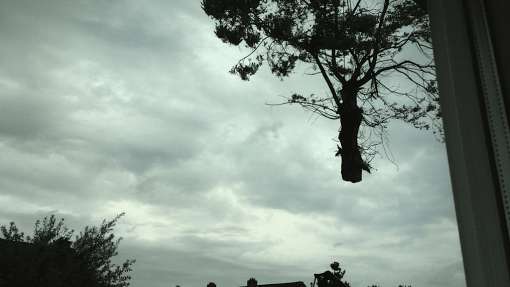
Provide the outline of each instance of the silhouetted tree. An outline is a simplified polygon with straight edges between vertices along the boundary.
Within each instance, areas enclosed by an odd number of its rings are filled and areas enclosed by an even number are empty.
[[[312,285],[314,287],[316,281],[318,287],[351,287],[350,283],[344,280],[343,278],[346,272],[346,271],[341,268],[339,263],[335,261],[336,262],[330,263],[330,267],[334,272],[328,271],[330,270],[318,274],[314,274],[314,281]],[[397,287],[411,287],[411,285],[400,285]],[[380,287],[377,285],[371,285],[370,287]]]
[[[318,287],[350,287],[350,283],[344,280],[343,279],[346,271],[341,268],[338,262],[334,262],[329,265],[334,272],[328,270],[322,273],[314,274],[314,285],[316,281]]]
[[[342,158],[341,174],[344,181],[359,182],[362,178],[362,170],[370,172],[370,164],[385,136],[388,123],[393,119],[399,119],[421,129],[431,129],[442,134],[428,18],[426,11],[411,0],[202,0],[203,10],[216,22],[215,35],[225,42],[237,46],[242,44],[251,51],[233,67],[231,72],[246,80],[256,73],[265,61],[273,74],[282,79],[290,75],[298,62],[309,64],[326,82],[329,92],[327,96],[292,94],[284,104],[297,104],[328,119],[339,120],[340,128],[338,137],[340,145],[336,154]]]
[[[112,231],[117,222],[125,213],[121,213],[109,221],[104,220],[99,227],[92,227],[86,226],[82,232],[71,242],[71,238],[74,232],[66,227],[64,223],[64,219],[57,220],[55,215],[36,221],[33,236],[25,236],[24,233],[19,231],[14,222],[11,222],[9,226],[0,225],[0,231],[3,238],[8,241],[29,243],[36,246],[66,246],[71,248],[76,256],[94,277],[94,281],[101,287],[122,287],[129,286],[129,281],[131,278],[128,274],[131,270],[135,260],[128,259],[120,265],[113,264],[111,259],[119,253],[117,251],[121,238],[116,239]]]

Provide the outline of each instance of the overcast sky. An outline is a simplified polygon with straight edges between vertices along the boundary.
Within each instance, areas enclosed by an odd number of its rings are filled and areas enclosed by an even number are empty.
[[[65,218],[69,226],[78,230],[125,211],[115,233],[122,236],[119,259],[136,258],[132,282],[134,287],[204,286],[211,280],[219,286],[241,286],[250,276],[262,283],[297,281],[312,282],[313,274],[325,271],[333,260],[338,260],[347,271],[346,278],[354,287],[377,283],[383,286],[395,286],[400,283],[431,287],[465,286],[445,149],[431,134],[414,130],[398,123],[392,126],[389,143],[397,165],[381,157],[374,163],[377,170],[358,184],[345,183],[340,180],[340,160],[335,157],[338,123],[319,118],[296,107],[268,107],[265,103],[278,101],[294,92],[324,94],[328,91],[321,79],[304,75],[301,70],[285,81],[276,80],[265,68],[249,82],[243,82],[227,71],[247,51],[224,44],[214,36],[212,23],[201,10],[199,1],[78,0],[42,1],[0,0],[0,225],[13,221],[30,234],[34,220],[53,213]]]

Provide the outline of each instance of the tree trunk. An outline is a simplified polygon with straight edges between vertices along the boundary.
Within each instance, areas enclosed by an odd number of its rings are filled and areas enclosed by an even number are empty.
[[[342,180],[355,183],[362,181],[362,169],[363,163],[360,150],[358,144],[358,133],[362,118],[362,110],[356,105],[356,94],[349,93],[344,95],[344,101],[339,110],[340,112],[341,130],[338,138],[341,144],[341,155],[342,161],[341,168]]]

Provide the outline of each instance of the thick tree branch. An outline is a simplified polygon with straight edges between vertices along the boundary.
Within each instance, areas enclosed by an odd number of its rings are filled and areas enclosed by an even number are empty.
[[[355,6],[350,13],[349,17],[352,17],[350,16],[354,15],[360,4],[361,0],[358,0],[356,4],[355,5]]]
[[[384,19],[386,15],[388,8],[389,4],[389,0],[385,0],[384,2],[383,9],[380,16],[378,23],[377,29],[375,35],[375,41],[372,55],[371,56],[370,55],[368,60],[370,64],[369,63],[369,68],[367,72],[365,74],[361,81],[366,83],[369,79],[373,77],[372,74],[375,68],[380,50],[380,45],[382,33],[382,31],[384,24]]]
[[[338,6],[339,2],[337,0],[334,13],[334,26],[335,24],[334,31],[334,36],[335,42],[338,38]],[[336,69],[337,65],[336,58],[336,51],[334,48],[331,50],[332,58],[332,63],[333,69]]]
[[[334,100],[338,108],[339,106],[340,108],[341,103],[339,98],[335,90],[334,86],[328,76],[317,54],[315,52],[313,55],[314,59],[320,70],[322,75],[326,82]]]

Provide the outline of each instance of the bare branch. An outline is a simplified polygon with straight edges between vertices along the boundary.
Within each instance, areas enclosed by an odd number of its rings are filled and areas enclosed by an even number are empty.
[[[250,53],[239,60],[238,63],[240,63],[251,56],[251,55],[255,53],[260,46],[270,37],[268,36],[265,37],[265,38],[260,41],[257,45]]]
[[[420,64],[410,60],[405,60],[396,64],[380,68],[376,71],[371,73],[367,72],[367,74],[359,81],[360,85],[364,85],[372,79],[376,77],[380,74],[387,71],[396,70],[400,68],[403,68],[409,71],[412,71],[413,67],[419,69],[422,73],[427,74],[431,76],[435,76],[434,70],[435,66],[431,64],[426,65]],[[391,61],[394,62],[396,61]]]
[[[330,107],[320,103],[320,101],[318,102],[312,102],[304,100],[293,100],[289,99],[287,102],[277,103],[266,103],[266,105],[271,106],[280,106],[285,105],[298,104],[300,105],[307,110],[312,111],[310,112],[316,113],[322,116],[332,120],[338,120],[340,117],[336,110],[335,110]],[[322,100],[326,100],[328,99],[324,99]]]

